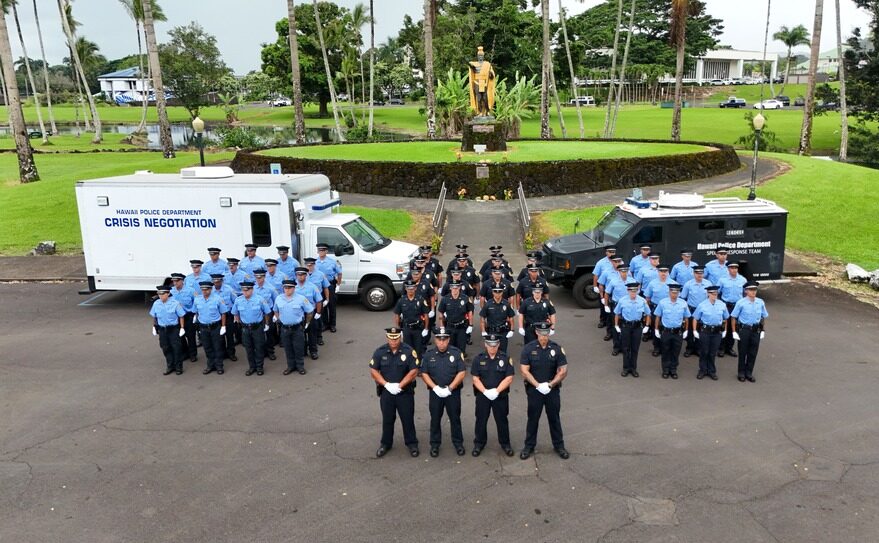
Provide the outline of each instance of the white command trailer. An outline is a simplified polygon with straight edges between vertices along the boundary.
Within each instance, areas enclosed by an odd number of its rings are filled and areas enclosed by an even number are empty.
[[[356,214],[332,212],[341,203],[325,175],[285,174],[235,174],[229,167],[184,168],[179,174],[157,174],[141,172],[130,175],[76,182],[76,192],[89,290],[152,290],[173,272],[188,272],[190,258],[207,260],[207,247],[221,247],[224,257],[242,257],[245,243],[256,243],[258,256],[277,258],[276,245],[289,245],[291,254],[301,262],[304,257],[316,257],[316,243],[328,243],[343,267],[343,280],[338,293],[357,295],[370,310],[384,310],[391,306],[408,272],[410,258],[418,251],[415,245],[386,238],[364,219]]]

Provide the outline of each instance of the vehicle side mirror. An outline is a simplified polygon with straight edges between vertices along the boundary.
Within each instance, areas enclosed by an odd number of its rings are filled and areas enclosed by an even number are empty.
[[[337,257],[348,255],[354,255],[354,249],[352,245],[348,244],[337,244],[334,252]]]

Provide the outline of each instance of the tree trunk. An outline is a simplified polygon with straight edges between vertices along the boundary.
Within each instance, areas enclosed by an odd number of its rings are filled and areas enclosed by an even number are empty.
[[[175,152],[167,113],[165,95],[160,62],[153,20],[151,0],[139,0],[142,2],[144,19],[143,26],[147,44],[150,68],[153,80],[153,86],[155,93],[159,127],[160,142],[164,158],[175,158]]]
[[[304,116],[302,97],[300,64],[299,57],[297,27],[295,17],[295,4],[294,0],[287,0],[288,14],[288,27],[289,41],[291,53],[291,72],[293,92],[295,139],[297,146],[306,143]]]
[[[5,80],[8,103],[7,109],[9,114],[10,125],[15,142],[19,168],[19,175],[21,183],[29,183],[40,179],[33,156],[33,152],[27,132],[16,78],[13,67],[14,63],[5,17],[0,15],[0,62]]]
[[[2,67],[0,67],[0,87],[2,87],[3,105],[8,107],[9,101],[6,90],[6,83],[5,76],[3,72]],[[9,113],[7,110],[7,117],[9,117]],[[11,126],[11,121],[9,123]]]
[[[572,87],[572,96],[575,100],[575,103],[579,126],[579,136],[581,139],[585,138],[585,128],[582,114],[581,105],[578,99],[579,95],[577,89],[575,73],[570,48],[570,43],[568,37],[565,18],[561,0],[559,0],[559,13],[560,25],[562,29],[564,42]]]
[[[433,0],[424,0],[424,41],[425,61],[424,82],[426,98],[427,139],[431,140],[436,139],[436,105],[434,84],[433,33]]]
[[[840,121],[840,139],[839,160],[843,162],[847,161],[848,131],[846,85],[846,74],[843,56],[841,24],[840,20],[841,16],[840,9],[840,0],[835,0],[837,41],[837,49],[839,57],[839,70],[838,77],[840,86],[839,91],[840,97],[839,101]]]
[[[335,88],[330,67],[324,39],[322,25],[320,19],[318,5],[318,0],[313,0],[314,11],[317,30],[318,31],[319,43],[322,53],[327,80],[335,127],[337,137],[337,141],[341,142],[345,141],[344,135],[341,128],[337,107]]]
[[[41,133],[42,141],[44,145],[49,143],[48,135],[43,120],[41,109],[40,97],[38,93],[30,64],[30,59],[28,55],[25,42],[21,30],[20,23],[17,11],[17,4],[13,3],[12,6],[13,17],[25,61],[27,79],[32,89],[35,102],[35,107],[38,121],[38,125]]]
[[[374,107],[373,103],[374,97],[374,85],[375,45],[374,41],[375,37],[374,26],[374,0],[370,0],[370,72],[369,95],[369,104],[368,137],[371,138],[373,134],[374,122]]]
[[[612,57],[609,80],[610,80],[608,91],[603,137],[606,138],[610,137],[610,119],[612,108],[614,101],[614,84],[616,72],[617,59],[617,55],[619,40],[620,29],[622,22],[623,4],[623,0],[618,0],[618,10],[614,37]]]
[[[779,91],[779,95],[783,95],[786,84],[789,78],[791,61],[792,60],[791,47],[788,48],[786,65],[785,74],[785,78],[783,82]]]
[[[811,153],[811,138],[814,110],[814,96],[816,80],[818,58],[820,54],[820,43],[823,19],[823,0],[816,0],[815,7],[815,11],[814,26],[812,36],[808,82],[805,100],[804,113],[799,145],[798,155],[806,155]]]
[[[144,68],[141,34],[141,30],[140,21],[135,18],[137,36],[138,48],[139,72],[141,83],[141,119],[134,133],[146,133],[146,122],[148,110],[148,76]]]
[[[49,79],[48,65],[46,59],[45,52],[36,0],[33,0],[33,7],[38,37],[43,65],[42,70],[43,72],[48,113],[52,135],[57,137],[58,131],[54,116],[51,89]]]
[[[95,134],[91,143],[100,144],[102,139],[101,121],[83,69],[76,46],[76,39],[66,15],[66,7],[69,0],[58,0],[58,4],[63,28],[71,51],[74,68],[78,74],[82,81],[83,89],[86,95],[94,127]]]
[[[542,40],[543,55],[542,60],[541,99],[540,109],[541,115],[541,120],[540,139],[551,139],[551,130],[549,124],[549,85],[551,65],[550,58],[549,6],[549,0],[541,0],[543,29]]]
[[[615,128],[621,103],[623,85],[625,84],[626,70],[630,46],[634,23],[634,17],[636,5],[636,0],[632,0],[630,17],[625,45],[623,58],[620,71],[620,86],[617,95],[612,118],[610,124],[609,137],[612,138],[615,136]]]
[[[671,139],[676,142],[680,141],[681,137],[682,82],[684,65],[685,51],[683,43],[677,47],[676,69],[676,73],[674,95],[674,103]]]
[[[552,94],[557,114],[559,118],[559,124],[563,140],[567,138],[567,134],[565,122],[563,116],[562,109],[555,80],[553,67],[551,67],[549,72],[550,74],[550,82]]]

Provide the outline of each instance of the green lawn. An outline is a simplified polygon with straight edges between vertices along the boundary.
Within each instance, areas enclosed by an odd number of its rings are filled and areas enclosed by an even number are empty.
[[[72,252],[81,248],[81,239],[74,190],[75,181],[85,179],[127,174],[140,169],[147,169],[157,172],[170,173],[198,163],[198,153],[182,152],[173,160],[165,160],[160,153],[146,152],[127,153],[105,153],[37,155],[35,159],[42,181],[23,185],[18,182],[17,158],[14,153],[0,153],[0,244],[0,255],[20,255],[26,253],[42,240],[56,240],[60,252]],[[205,157],[211,162],[232,159],[233,153],[216,153]]]
[[[396,239],[401,239],[405,238],[409,235],[413,225],[413,217],[407,212],[402,210],[388,209],[381,209],[352,206],[341,206],[340,212],[345,213],[356,213],[362,217],[378,229],[381,234],[389,238]]]
[[[758,197],[775,201],[790,212],[787,231],[787,246],[797,250],[823,254],[843,263],[854,262],[869,270],[879,268],[879,255],[875,252],[879,244],[879,230],[874,223],[875,217],[879,216],[879,199],[872,196],[879,183],[879,171],[858,166],[784,154],[767,153],[766,155],[789,163],[793,168],[787,173],[757,188]],[[581,221],[579,231],[591,228],[609,207],[574,210],[556,210],[539,215],[540,230],[548,237],[572,233],[574,221],[579,217]],[[748,190],[743,188],[710,195],[747,197]]]
[[[647,144],[617,142],[531,141],[509,143],[507,153],[487,153],[480,155],[473,153],[463,153],[461,161],[476,162],[483,160],[501,162],[506,154],[509,162],[617,158],[668,155],[696,152],[704,150],[701,146],[665,143]],[[271,149],[260,153],[272,156],[287,156],[305,158],[347,160],[373,160],[427,162],[454,162],[461,145],[453,142],[403,142],[382,144],[353,144],[341,146],[314,146]]]
[[[121,143],[121,141],[127,135],[112,133],[104,133],[102,143],[94,144],[91,140],[92,133],[84,133],[78,137],[71,135],[61,135],[49,138],[50,144],[45,146],[40,138],[30,140],[35,151],[48,153],[55,152],[82,151],[105,150],[136,149],[140,147]],[[15,149],[15,140],[10,135],[0,135],[0,149]]]
[[[706,101],[716,103],[727,100],[730,96],[745,99],[749,107],[760,101],[760,85],[741,85],[737,86],[725,86],[711,87],[714,94]],[[791,100],[792,105],[796,98],[805,96],[807,84],[788,84],[784,86],[783,95],[788,96]],[[769,99],[775,97],[770,91],[770,86],[767,84],[763,86],[764,99]],[[782,85],[775,83],[774,88],[777,95],[782,95]],[[838,83],[831,83],[832,88],[838,88]]]

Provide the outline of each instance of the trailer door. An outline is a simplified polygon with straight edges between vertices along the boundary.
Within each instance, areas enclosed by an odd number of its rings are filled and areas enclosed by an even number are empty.
[[[263,203],[241,202],[239,206],[241,213],[241,233],[244,244],[252,243],[257,245],[257,254],[264,258],[277,258],[277,251],[273,248],[277,245],[287,245],[289,241],[288,236],[281,229],[280,217],[281,207],[280,203]]]

